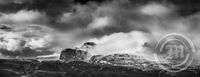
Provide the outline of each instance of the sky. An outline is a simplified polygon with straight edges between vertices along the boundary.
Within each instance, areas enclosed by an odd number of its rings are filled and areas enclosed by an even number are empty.
[[[60,54],[61,51],[66,48],[72,48],[79,47],[85,42],[93,42],[97,43],[96,47],[89,52],[92,54],[98,54],[103,55],[115,53],[128,53],[135,54],[143,56],[152,56],[148,54],[155,52],[151,48],[147,48],[143,47],[144,43],[149,43],[153,47],[156,41],[166,34],[171,33],[178,33],[183,34],[190,38],[195,44],[198,50],[200,42],[198,39],[200,37],[199,33],[200,25],[200,11],[199,13],[200,1],[198,0],[133,0],[67,0],[0,0],[0,51],[0,56],[3,58],[32,58],[42,56]]]

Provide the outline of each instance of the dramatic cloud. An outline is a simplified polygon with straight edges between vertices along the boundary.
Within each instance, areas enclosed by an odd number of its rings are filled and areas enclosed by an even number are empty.
[[[51,48],[53,40],[53,36],[49,34],[44,33],[42,30],[46,30],[45,32],[49,33],[46,31],[50,29],[42,27],[35,25],[31,25],[29,26],[23,26],[13,27],[11,31],[4,31],[4,29],[1,29],[0,32],[1,32],[0,39],[0,51],[2,55],[4,55],[14,57],[32,57],[40,55],[45,55],[54,53],[56,51],[51,51]],[[6,26],[5,24],[4,26]],[[38,28],[40,29],[37,29]]]
[[[145,54],[153,52],[149,49],[143,49],[142,45],[148,40],[156,42],[159,39],[164,35],[170,33],[180,33],[185,35],[191,38],[196,45],[200,45],[199,40],[198,42],[200,25],[199,26],[200,17],[198,12],[199,10],[199,3],[188,0],[184,1],[180,0],[173,1],[175,0],[106,0],[102,1],[88,0],[82,2],[78,0],[12,0],[0,0],[0,8],[1,14],[0,19],[0,23],[10,25],[0,27],[1,31],[0,47],[2,50],[0,55],[13,56],[15,57],[20,56],[35,56],[44,55],[46,56],[54,54],[58,54],[61,50],[69,47],[73,47],[89,40],[97,43],[97,47],[94,50],[93,54],[103,54],[119,52],[139,54]],[[150,46],[155,44],[150,42]],[[36,26],[29,26],[31,25],[38,25]]]
[[[169,15],[169,12],[170,14],[173,9],[172,5],[170,8],[168,5],[168,7],[162,4],[151,3],[153,4],[149,4],[144,6],[140,9],[141,13],[151,16],[162,16]]]
[[[46,23],[47,22],[47,18],[45,14],[40,13],[37,11],[31,11],[21,10],[16,13],[12,13],[6,14],[5,13],[1,14],[0,18],[0,22],[3,23],[9,23],[14,24],[12,23],[17,24],[31,24],[42,23]]]
[[[23,40],[23,38],[16,34],[12,33],[6,33],[2,35],[1,36],[1,41],[0,45],[1,49],[5,49],[11,51],[15,51],[23,49],[22,48],[21,44],[22,46],[23,42],[22,38]]]
[[[98,39],[97,38],[89,40],[89,41],[94,42],[97,44],[94,50],[91,51],[91,53],[96,54],[106,55],[115,53],[127,53],[134,54],[138,52],[142,52],[143,51],[142,47],[144,44],[144,43],[149,41],[149,37],[148,33],[143,32],[139,31],[134,31],[126,33],[119,32],[121,33],[116,33],[109,35],[103,37]]]
[[[105,28],[103,27],[109,26],[110,23],[112,23],[112,19],[108,17],[97,17],[92,21],[93,22],[89,24],[88,28],[91,29],[98,29]]]
[[[101,38],[94,38],[87,41],[96,43],[96,46],[94,48],[87,50],[93,55],[106,55],[118,53],[124,53],[136,55],[147,59],[153,61],[155,61],[155,59],[153,55],[154,54],[151,48],[152,47],[145,46],[145,44],[150,43],[151,45],[151,41],[152,39],[150,34],[145,32],[137,31],[130,31],[132,32],[125,33],[121,32],[117,33],[112,33],[114,34],[104,36]]]

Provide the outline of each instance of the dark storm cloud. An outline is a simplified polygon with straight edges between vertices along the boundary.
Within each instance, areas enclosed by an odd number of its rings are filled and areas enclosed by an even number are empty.
[[[28,47],[24,48],[23,50],[19,51],[12,51],[0,49],[0,53],[5,56],[7,56],[15,58],[25,58],[29,57],[30,58],[39,56],[44,55],[49,55],[54,53],[56,52],[48,50],[44,50],[40,51],[31,49]]]
[[[12,28],[9,26],[4,24],[0,24],[0,29],[3,30],[8,31],[12,31]]]
[[[154,3],[163,4],[168,7],[168,5],[174,5],[176,10],[177,11],[173,11],[172,15],[169,19],[173,16],[179,15],[182,16],[187,16],[191,14],[195,13],[199,10],[198,5],[199,7],[199,1],[195,0],[188,0],[184,1],[178,0],[102,0],[51,0],[1,0],[0,3],[0,8],[1,12],[6,13],[19,13],[19,11],[24,10],[36,10],[33,12],[37,12],[39,13],[38,17],[44,16],[44,18],[38,18],[34,20],[40,21],[40,20],[50,27],[51,27],[60,31],[68,31],[76,29],[83,29],[85,34],[100,36],[110,34],[116,32],[128,32],[132,30],[138,30],[146,32],[149,32],[149,28],[145,22],[149,22],[149,21],[152,17],[147,16],[139,14],[138,11],[139,7],[149,4]],[[103,29],[101,29],[87,30],[87,28],[91,26],[91,24],[97,19],[102,17],[108,17],[112,19],[107,22],[113,22],[105,25]],[[168,26],[163,26],[166,27]]]
[[[86,29],[85,32],[88,34],[88,33],[94,36],[99,36],[111,34],[117,32],[128,32],[134,30],[140,30],[145,32],[149,32],[147,25],[145,22],[148,22],[151,17],[142,15],[138,12],[139,7],[140,7],[147,4],[139,5],[141,4],[135,5],[134,4],[136,3],[132,3],[129,1],[113,1],[111,2],[102,4],[90,3],[86,5],[78,5],[74,8],[77,10],[73,13],[64,13],[61,17],[60,21],[56,22],[57,25],[57,23],[60,25],[56,26],[51,26],[61,30],[65,30],[69,29],[78,28]],[[96,29],[93,27],[93,30],[87,30],[88,27],[89,28],[93,26],[97,26],[95,24],[106,23],[103,25],[104,27],[97,27],[99,26],[98,24]],[[107,18],[109,19],[102,19],[103,17]],[[92,25],[90,24],[93,23]],[[101,24],[100,26],[102,26]],[[104,26],[105,25],[107,26]]]
[[[103,29],[105,30],[100,30],[96,29],[92,34],[94,33],[94,35],[100,35],[109,34],[115,32],[128,32],[132,30],[140,30],[148,32],[148,27],[144,26],[146,24],[142,22],[148,22],[152,17],[142,15],[139,13],[138,12],[138,7],[153,3],[157,3],[165,6],[176,10],[169,16],[169,19],[172,18],[172,20],[174,15],[176,19],[177,16],[187,16],[195,13],[199,11],[198,5],[198,1],[196,4],[194,1],[187,0],[186,2],[177,0],[178,1],[164,0],[129,0],[123,1],[125,0],[121,0],[115,1],[117,0],[113,1],[105,1],[104,3],[100,4],[97,3],[93,1],[93,2],[80,5],[76,5],[76,6],[74,9],[75,11],[67,15],[65,15],[61,16],[61,19],[65,19],[62,21],[65,23],[55,22],[51,23],[54,24],[52,27],[54,27],[62,30],[66,30],[76,28],[83,28],[88,27],[88,26],[95,18],[95,16],[100,17],[108,16],[114,19],[114,23],[108,25],[116,25],[114,26],[108,26]],[[171,5],[175,6],[176,7],[171,7]],[[57,26],[53,26],[55,25],[59,25]]]
[[[73,6],[76,4],[85,4],[91,1],[94,2],[103,2],[106,0],[98,0],[100,1],[92,0],[0,0],[0,11],[3,12],[9,13],[16,12],[20,10],[35,10],[46,13],[46,16],[47,14],[53,23],[56,19],[58,17],[64,12],[72,12],[74,11]]]
[[[9,13],[16,12],[20,10],[36,10],[42,12],[44,12],[47,16],[48,14],[49,18],[53,20],[61,14],[63,13],[61,12],[65,12],[73,10],[72,9],[73,1],[71,0],[1,0],[0,3],[0,10],[1,12],[5,12]]]
[[[171,3],[177,6],[178,6],[178,13],[182,16],[186,16],[194,14],[200,11],[200,7],[199,9],[200,5],[200,0],[183,0],[185,1],[181,0],[166,0],[166,1]]]
[[[108,3],[114,1],[122,2],[125,0],[0,0],[0,8],[1,12],[14,12],[18,11],[22,9],[35,10],[42,11],[46,13],[51,16],[56,16],[62,13],[63,12],[70,11],[74,10],[72,8],[73,5],[78,4],[86,5],[91,2],[99,3],[103,4],[104,3]],[[199,4],[200,2],[199,0],[187,0],[181,1],[183,0],[126,0],[124,1],[128,1],[132,4],[130,5],[141,5],[146,4],[152,2],[159,2],[164,3],[162,2],[171,3],[178,6],[180,8],[179,10],[181,14],[182,15],[186,15],[194,13],[200,10],[199,9],[198,7],[200,6]]]

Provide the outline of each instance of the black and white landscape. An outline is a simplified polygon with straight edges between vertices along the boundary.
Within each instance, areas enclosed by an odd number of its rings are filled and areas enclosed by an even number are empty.
[[[199,42],[200,34],[200,0],[0,0],[0,77],[199,77],[200,75],[200,40]],[[183,34],[191,39],[195,46],[196,51],[193,62],[186,70],[175,73],[171,73],[159,68],[158,64],[154,57],[156,44],[160,38],[169,33],[178,33]]]

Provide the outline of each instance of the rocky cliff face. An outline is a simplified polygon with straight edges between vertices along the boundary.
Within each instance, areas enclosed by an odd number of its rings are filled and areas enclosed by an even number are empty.
[[[159,69],[158,65],[154,62],[150,61],[147,60],[141,57],[135,55],[123,54],[115,54],[111,55],[105,55],[107,56],[97,55],[93,56],[90,60],[91,63],[98,64],[107,64],[117,66],[122,66],[135,68],[144,70],[148,70]]]
[[[66,49],[61,52],[60,59],[61,60],[65,62],[76,61],[84,61],[88,58],[89,54],[87,51],[80,50],[76,49],[72,49],[68,48],[69,49]]]

